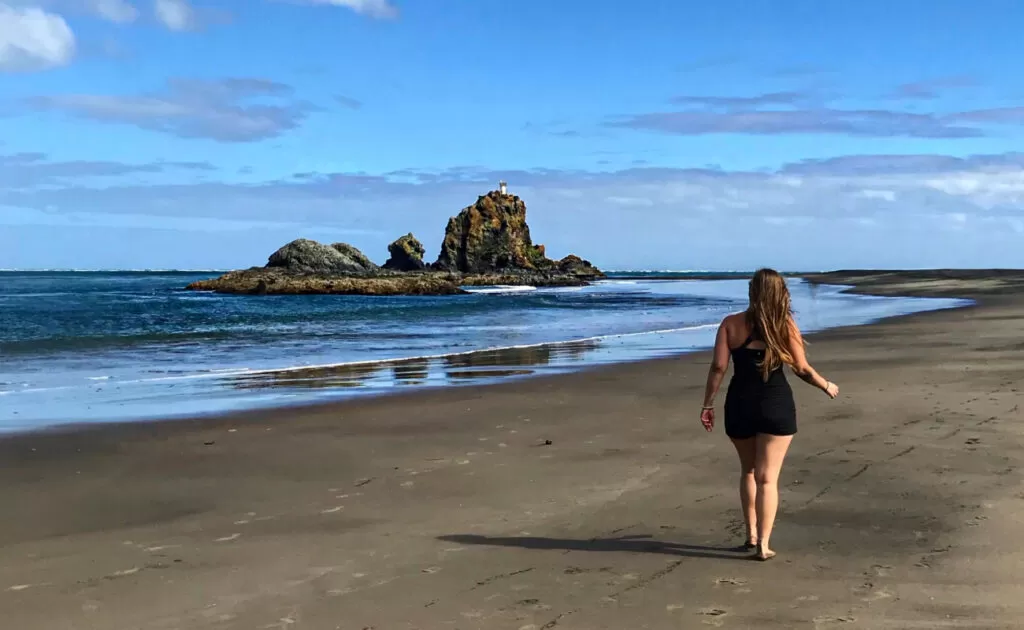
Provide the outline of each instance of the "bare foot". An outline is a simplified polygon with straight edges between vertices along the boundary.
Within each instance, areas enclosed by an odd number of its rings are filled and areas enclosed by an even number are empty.
[[[757,552],[755,556],[758,560],[762,561],[766,561],[771,559],[775,557],[776,553],[769,549],[758,544],[757,547]]]
[[[753,550],[757,548],[758,544],[756,538],[749,537],[746,542],[741,546],[747,550]]]

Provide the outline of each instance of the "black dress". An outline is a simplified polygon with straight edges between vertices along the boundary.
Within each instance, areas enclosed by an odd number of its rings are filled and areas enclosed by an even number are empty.
[[[781,367],[772,372],[766,382],[763,378],[757,364],[764,359],[765,350],[748,348],[755,339],[750,335],[740,347],[730,350],[734,366],[734,373],[728,389],[725,404],[725,432],[731,439],[747,439],[759,434],[784,436],[793,435],[797,432],[796,411],[792,390]]]

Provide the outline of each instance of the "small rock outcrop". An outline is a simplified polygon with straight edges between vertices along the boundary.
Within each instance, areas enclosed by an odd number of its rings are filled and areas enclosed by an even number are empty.
[[[556,263],[556,269],[559,274],[563,274],[585,278],[591,278],[602,277],[606,274],[602,272],[589,261],[581,258],[575,255],[569,255]]]
[[[410,233],[399,238],[388,246],[390,257],[384,265],[384,269],[395,271],[423,271],[427,266],[423,259],[425,252],[425,247]]]
[[[331,244],[331,247],[347,258],[353,261],[359,266],[363,268],[365,272],[373,272],[379,270],[379,266],[374,263],[357,248],[346,243],[339,242]]]
[[[517,271],[535,271],[553,268],[553,263],[546,258],[543,246],[533,245],[526,219],[526,204],[517,196],[492,191],[478,199],[476,203],[463,209],[459,214],[449,220],[439,258],[434,265],[435,270],[472,274]]]
[[[404,295],[455,295],[465,293],[453,277],[442,274],[402,274],[354,277],[308,274],[298,274],[277,268],[265,268],[229,272],[217,278],[194,282],[188,286],[187,290],[209,291],[232,294],[267,295],[325,294],[385,296]]]
[[[344,243],[329,245],[306,239],[298,239],[282,247],[269,257],[266,267],[286,270],[293,273],[320,274],[329,275],[370,273],[379,268],[357,249]]]

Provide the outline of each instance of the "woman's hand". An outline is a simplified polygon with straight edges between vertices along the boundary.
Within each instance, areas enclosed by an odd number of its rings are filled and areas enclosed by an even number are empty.
[[[705,408],[701,410],[700,420],[707,432],[711,432],[713,430],[715,421],[715,413],[714,408]]]
[[[839,388],[834,382],[828,381],[826,385],[825,393],[831,398],[829,399],[835,399],[839,394]]]

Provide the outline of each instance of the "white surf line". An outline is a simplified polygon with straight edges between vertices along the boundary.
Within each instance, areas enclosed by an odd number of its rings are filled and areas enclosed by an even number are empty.
[[[460,287],[469,293],[480,294],[520,293],[538,291],[538,287],[530,285],[489,285],[491,286],[468,287]]]

